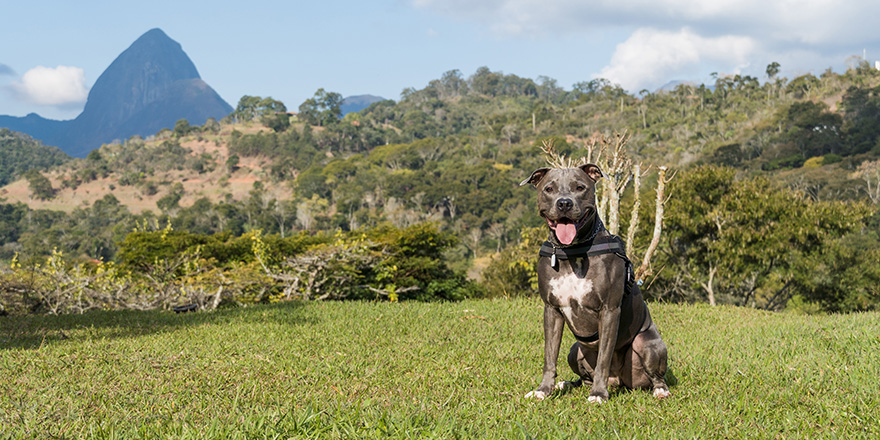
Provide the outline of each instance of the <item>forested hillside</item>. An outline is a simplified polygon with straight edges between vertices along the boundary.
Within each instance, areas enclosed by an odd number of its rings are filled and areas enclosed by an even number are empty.
[[[481,68],[468,77],[451,70],[421,89],[405,89],[399,101],[379,101],[360,112],[341,115],[341,95],[321,89],[293,113],[279,100],[245,96],[230,117],[194,127],[185,122],[147,139],[133,138],[120,145],[107,145],[89,155],[44,173],[59,204],[80,190],[76,205],[63,207],[36,200],[34,180],[17,182],[19,194],[30,183],[26,198],[0,205],[2,258],[25,260],[61,250],[69,257],[119,261],[119,245],[135,227],[144,232],[169,230],[227,241],[255,231],[284,240],[295,235],[405,228],[432,221],[444,240],[442,259],[458,274],[470,268],[472,276],[492,281],[468,294],[517,295],[531,291],[529,262],[541,237],[533,192],[517,184],[544,161],[538,146],[550,142],[562,153],[576,156],[595,134],[628,133],[629,156],[644,169],[663,165],[672,168],[663,236],[644,289],[654,299],[738,304],[777,310],[790,306],[803,310],[866,310],[880,305],[878,254],[880,155],[880,73],[863,63],[841,74],[832,71],[790,79],[778,77],[778,64],[767,67],[767,77],[719,76],[713,86],[682,84],[668,92],[630,94],[603,79],[579,83],[567,91],[550,78],[529,79]],[[652,218],[655,172],[644,176],[641,218]],[[644,250],[651,238],[646,227],[635,235],[635,249]],[[631,185],[624,195],[621,211],[629,212],[634,200]],[[622,215],[621,232],[629,225],[629,215]],[[34,208],[51,205],[63,211]]]
[[[14,132],[4,128],[0,128],[0,186],[5,185],[22,176],[29,170],[45,170],[57,165],[67,162],[70,158],[59,149],[54,147],[49,147],[25,134]]]

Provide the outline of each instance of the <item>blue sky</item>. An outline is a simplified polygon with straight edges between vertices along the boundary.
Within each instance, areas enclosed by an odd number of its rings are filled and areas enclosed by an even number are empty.
[[[226,1],[68,1],[12,0],[0,5],[0,114],[23,116],[32,112],[54,119],[72,119],[82,110],[89,88],[108,65],[139,36],[157,26],[180,44],[198,68],[202,78],[233,106],[242,95],[272,96],[294,109],[321,88],[345,95],[371,94],[397,100],[405,87],[421,88],[447,71],[458,68],[466,78],[479,67],[530,78],[546,75],[568,90],[577,82],[604,77],[635,93],[643,89],[653,90],[674,79],[710,83],[711,72],[749,74],[764,79],[765,66],[775,60],[782,65],[781,75],[791,78],[806,73],[820,74],[826,69],[845,70],[848,58],[866,53],[869,60],[880,59],[880,35],[874,22],[880,15],[880,1],[852,0],[514,0]]]

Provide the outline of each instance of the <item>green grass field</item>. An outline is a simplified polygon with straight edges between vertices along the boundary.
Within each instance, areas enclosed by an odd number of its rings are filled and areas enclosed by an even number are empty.
[[[373,303],[351,302],[289,303],[180,315],[164,312],[121,312],[66,316],[0,317],[0,438],[570,438],[877,438],[880,434],[880,315],[874,313],[817,317],[768,313],[742,308],[652,304],[652,313],[670,349],[671,399],[657,401],[647,392],[618,390],[605,405],[589,405],[585,387],[539,403],[522,398],[539,383],[542,357],[541,305],[538,299],[444,303]],[[560,378],[574,378],[561,357]],[[574,341],[567,332],[563,352]]]

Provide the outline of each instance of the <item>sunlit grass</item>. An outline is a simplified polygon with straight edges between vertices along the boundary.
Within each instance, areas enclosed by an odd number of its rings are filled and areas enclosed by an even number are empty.
[[[618,391],[606,405],[588,405],[585,388],[538,403],[521,398],[538,384],[541,372],[542,340],[540,300],[532,300],[405,304],[348,302],[290,303],[178,315],[165,312],[94,313],[78,316],[0,317],[0,438],[340,438],[363,437],[422,438],[752,438],[877,437],[880,433],[880,314],[859,314],[816,317],[767,313],[741,308],[653,304],[651,310],[670,349],[673,398],[659,402],[646,392]],[[561,357],[559,378],[573,378]],[[564,347],[573,342],[567,333]]]

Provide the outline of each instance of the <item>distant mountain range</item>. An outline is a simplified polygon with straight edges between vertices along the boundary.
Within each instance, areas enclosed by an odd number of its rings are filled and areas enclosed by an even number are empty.
[[[152,29],[144,34],[116,58],[97,80],[91,89],[83,112],[73,120],[60,121],[47,119],[33,113],[23,117],[0,116],[0,126],[28,134],[48,145],[57,146],[70,156],[83,157],[104,143],[126,139],[134,135],[149,136],[164,128],[172,128],[178,120],[185,119],[193,125],[203,125],[208,118],[222,119],[234,109],[201,79],[195,66],[178,43],[170,38],[161,29]]]
[[[386,99],[381,97],[367,94],[368,95],[360,95],[345,97],[342,103],[341,108],[343,116],[349,113],[356,113],[368,107],[372,104],[376,102],[384,101]]]
[[[654,91],[654,93],[670,93],[674,91],[678,86],[682,85],[689,86],[695,88],[699,88],[701,85],[693,81],[681,80],[673,80],[668,82]],[[708,90],[715,91],[715,84],[705,85]]]

